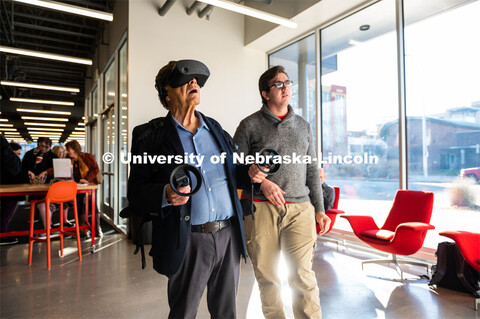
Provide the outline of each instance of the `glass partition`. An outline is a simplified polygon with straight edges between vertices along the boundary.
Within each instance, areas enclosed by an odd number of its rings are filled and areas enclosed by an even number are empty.
[[[115,60],[113,60],[104,73],[104,108],[101,116],[102,122],[103,149],[102,154],[108,153],[112,153],[114,157],[118,157],[115,148],[115,116],[114,112],[115,108],[114,104],[116,95],[115,82]],[[114,210],[115,170],[114,163],[107,163],[103,162],[103,174],[104,180],[102,186],[102,200],[103,198],[102,212],[106,214],[110,219],[114,220]]]
[[[128,108],[127,63],[127,43],[125,42],[121,47],[118,54],[119,68],[119,106],[117,114],[118,114],[118,134],[119,156],[124,156],[128,151],[127,141],[128,123]],[[117,161],[118,171],[119,199],[117,205],[119,211],[126,207],[127,195],[128,165],[124,164],[120,161]],[[122,218],[119,218],[116,223],[126,228],[126,220]]]
[[[316,136],[315,86],[316,88],[315,65],[315,35],[313,34],[273,53],[269,57],[269,66],[282,65],[285,69],[289,76],[289,79],[293,81],[291,102],[290,103],[296,114],[300,115],[310,123],[315,139]],[[316,144],[316,139],[314,143]]]
[[[432,191],[435,195],[434,210],[431,223],[436,227],[435,232],[446,230],[468,230],[477,232],[480,224],[480,79],[480,43],[479,39],[480,23],[480,1],[445,1],[440,5],[435,1],[425,1],[405,0],[404,4],[405,8],[405,59],[407,119],[408,173],[408,189]],[[384,133],[391,139],[396,139],[396,133],[390,130]]]
[[[394,127],[398,120],[397,72],[395,18],[395,0],[384,0],[368,7],[326,28],[321,31],[321,94],[323,166],[327,174],[327,184],[341,187],[341,209],[351,214],[371,214],[381,225],[387,216],[394,196],[399,186],[399,163],[398,140],[387,138],[381,133],[388,127]],[[338,228],[351,231],[350,225],[341,219],[334,225]]]

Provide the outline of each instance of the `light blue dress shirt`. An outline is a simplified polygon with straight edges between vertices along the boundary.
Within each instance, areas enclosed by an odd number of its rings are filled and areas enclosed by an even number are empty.
[[[200,113],[195,110],[195,115],[199,118],[200,124],[195,134],[186,129],[173,117],[172,118],[180,138],[184,151],[188,154],[203,155],[204,159],[200,167],[197,166],[198,162],[190,163],[186,163],[197,167],[202,175],[203,183],[199,191],[190,198],[191,204],[191,225],[200,225],[209,222],[229,219],[234,215],[234,211],[232,202],[228,187],[224,164],[212,164],[211,161],[212,156],[220,156],[220,151],[216,141],[210,130],[204,121]],[[166,199],[166,189],[164,189],[163,196],[163,207],[169,205]],[[190,174],[192,181],[192,189],[196,184],[195,176]]]

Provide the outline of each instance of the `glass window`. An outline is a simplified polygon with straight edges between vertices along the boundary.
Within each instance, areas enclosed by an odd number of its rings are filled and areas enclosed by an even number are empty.
[[[111,104],[115,102],[115,94],[116,96],[115,87],[115,70],[114,65],[115,67],[115,62],[112,62],[107,69],[104,76],[105,99],[105,104],[102,109],[111,105]]]
[[[434,0],[426,1],[406,0],[404,4],[405,8],[405,56],[407,123],[408,171],[408,189],[432,191],[435,195],[434,210],[431,223],[436,227],[435,232],[446,230],[468,230],[477,232],[480,219],[478,208],[480,204],[480,116],[480,41],[478,41],[480,26],[480,1],[446,1],[441,4]],[[397,134],[392,131],[387,134],[395,139]]]
[[[285,69],[289,76],[289,79],[293,81],[291,102],[290,103],[296,113],[306,119],[310,124],[315,138],[316,133],[315,100],[315,88],[316,84],[315,71],[315,35],[313,34],[292,44],[273,53],[269,57],[269,66],[282,65]]]
[[[399,165],[398,140],[384,134],[385,130],[398,130],[398,101],[395,18],[395,0],[384,0],[368,7],[326,28],[321,30],[321,84],[322,90],[321,94],[323,166],[327,174],[327,184],[341,187],[341,209],[351,214],[370,214],[382,225],[390,209],[394,195],[399,187]],[[344,220],[335,223],[336,228],[351,231],[351,227]]]
[[[120,49],[118,54],[119,58],[119,113],[118,125],[119,129],[119,138],[120,156],[124,156],[128,152],[127,139],[127,122],[128,106],[127,67],[127,43],[125,42]],[[122,164],[121,161],[117,161],[119,168],[119,193],[120,191],[119,211],[126,207],[127,178],[128,166],[127,164]],[[120,218],[117,223],[126,224],[126,219]]]
[[[98,116],[98,105],[99,103],[97,91],[97,87],[95,87],[92,92],[92,116]]]
[[[113,195],[115,190],[114,175],[114,165],[110,163],[104,163],[103,166],[104,181],[102,185],[103,195],[103,204],[102,211],[112,219],[113,219],[114,196]],[[103,154],[110,152],[117,158],[115,147],[116,136],[115,135],[115,123],[116,121],[114,112],[115,108],[113,107],[106,112],[102,113]],[[104,74],[104,109],[114,104],[116,95],[115,84],[115,59],[107,68]]]

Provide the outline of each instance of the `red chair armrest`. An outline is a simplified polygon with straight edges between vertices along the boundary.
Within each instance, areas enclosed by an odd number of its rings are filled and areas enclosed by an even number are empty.
[[[374,220],[371,216],[355,215],[340,215],[340,217],[347,219],[351,225],[352,228],[354,232],[358,237],[361,232],[368,230],[377,230],[379,229]]]
[[[341,210],[337,209],[335,209],[331,208],[333,209],[329,209],[324,213],[329,214],[344,214],[345,212]]]
[[[432,225],[424,223],[418,222],[411,222],[407,223],[402,223],[397,226],[396,231],[397,232],[401,229],[416,231],[422,231],[427,230],[434,229],[436,228]]]

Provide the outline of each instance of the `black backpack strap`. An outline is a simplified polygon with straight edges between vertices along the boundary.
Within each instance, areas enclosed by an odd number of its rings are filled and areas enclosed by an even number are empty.
[[[147,147],[147,151],[149,155],[154,154],[155,152],[156,145],[161,145],[163,141],[163,139],[165,135],[165,122],[166,118],[164,117],[159,117],[161,118],[157,118],[150,121],[149,122],[151,129],[149,133],[150,134],[151,134],[148,146]],[[158,166],[154,165],[153,164],[152,171],[153,174],[157,173],[158,169]]]
[[[141,251],[141,255],[142,269],[145,269],[146,267],[146,261],[144,249],[143,230],[144,221],[142,224],[141,222],[138,228],[137,226],[135,245],[136,243],[136,248],[134,252],[134,255],[138,254],[139,249]]]

